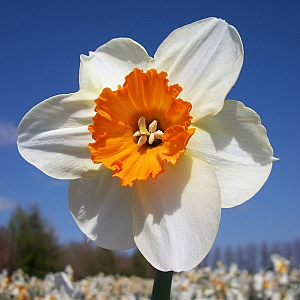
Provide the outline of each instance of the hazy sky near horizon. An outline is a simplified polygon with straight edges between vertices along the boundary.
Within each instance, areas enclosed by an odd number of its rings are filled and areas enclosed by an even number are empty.
[[[85,238],[72,218],[68,208],[67,198],[68,182],[52,179],[25,161],[19,154],[16,147],[16,127],[27,111],[42,100],[57,94],[74,92],[78,90],[79,56],[95,50],[101,45],[115,37],[130,37],[143,45],[152,57],[159,45],[172,30],[197,20],[212,16],[222,18],[237,28],[243,41],[245,52],[245,61],[239,79],[227,98],[239,100],[259,114],[265,127],[274,150],[274,156],[281,158],[274,165],[269,179],[259,193],[248,202],[235,208],[222,210],[222,217],[216,244],[223,246],[229,245],[233,246],[265,241],[269,243],[291,241],[299,238],[300,212],[300,157],[299,153],[300,139],[299,129],[300,95],[300,1],[116,1],[0,1],[0,76],[1,80],[0,101],[0,225],[6,225],[14,208],[19,205],[24,209],[37,202],[43,215],[55,229],[60,242],[81,241]]]

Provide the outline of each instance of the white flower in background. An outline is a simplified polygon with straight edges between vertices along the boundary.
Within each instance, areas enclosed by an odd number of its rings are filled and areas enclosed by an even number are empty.
[[[271,255],[271,260],[273,264],[275,272],[281,274],[287,274],[289,270],[290,262],[289,260],[279,254],[275,253]]]
[[[83,293],[81,289],[81,286],[79,285],[75,288],[72,282],[71,281],[69,274],[68,274],[64,272],[58,272],[56,273],[55,274],[55,286],[58,292],[59,298],[61,300],[65,300],[82,299],[83,297]]]
[[[208,267],[204,268],[195,268],[188,272],[175,273],[172,285],[172,299],[220,299],[245,300],[252,298],[259,299],[269,299],[273,300],[280,299],[287,300],[298,299],[300,295],[300,269],[294,267],[288,272],[289,282],[286,286],[278,281],[278,273],[268,269],[255,274],[251,274],[246,270],[240,271],[232,264],[228,271],[221,263],[219,267],[213,270]],[[9,299],[16,298],[25,299],[29,298],[49,300],[54,299],[60,300],[71,299],[138,299],[149,299],[151,295],[153,280],[140,278],[135,276],[128,277],[119,275],[104,275],[102,272],[95,276],[89,276],[79,281],[72,282],[69,277],[65,272],[51,273],[47,274],[43,280],[35,277],[31,277],[20,270],[17,270],[9,278],[7,272],[0,273],[0,278],[3,282],[0,286],[0,299]]]
[[[79,92],[54,96],[38,104],[25,115],[18,128],[18,145],[20,153],[25,159],[50,176],[60,179],[70,179],[69,204],[71,212],[81,230],[100,247],[111,249],[124,249],[136,246],[154,267],[163,271],[181,271],[193,268],[204,258],[212,246],[218,230],[221,208],[239,205],[253,196],[262,186],[269,176],[274,159],[273,151],[259,117],[255,112],[240,102],[224,99],[237,79],[243,63],[243,47],[238,31],[224,21],[216,18],[208,18],[180,28],[172,32],[161,44],[152,59],[140,44],[128,38],[113,39],[87,56],[82,55],[79,73]]]
[[[271,255],[271,260],[273,264],[276,275],[280,284],[287,285],[289,282],[289,278],[288,273],[290,265],[290,261],[287,259],[276,253],[275,253]]]

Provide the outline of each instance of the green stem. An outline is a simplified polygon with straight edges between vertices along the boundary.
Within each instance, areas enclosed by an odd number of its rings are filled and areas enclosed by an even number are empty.
[[[153,287],[151,300],[168,300],[170,299],[170,295],[172,279],[173,272],[171,271],[167,272],[163,272],[158,270],[156,270]]]

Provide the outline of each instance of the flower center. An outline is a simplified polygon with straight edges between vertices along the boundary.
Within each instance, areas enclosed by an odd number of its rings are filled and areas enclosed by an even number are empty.
[[[136,180],[146,180],[150,177],[156,179],[158,175],[164,172],[164,162],[175,164],[186,149],[187,144],[195,129],[189,129],[192,117],[190,116],[191,104],[177,97],[182,90],[178,84],[168,85],[167,73],[163,72],[158,73],[155,69],[148,70],[146,73],[139,69],[135,69],[125,77],[125,83],[114,91],[106,87],[95,101],[95,108],[96,114],[93,118],[94,124],[90,125],[89,129],[95,142],[88,144],[91,154],[91,158],[94,163],[100,163],[113,171],[113,176],[120,177],[122,185],[132,186]]]
[[[138,122],[138,126],[139,130],[134,133],[133,136],[134,137],[138,138],[137,144],[139,148],[140,147],[143,146],[147,141],[148,139],[148,142],[151,146],[154,142],[155,141],[159,140],[161,141],[163,136],[163,132],[161,130],[157,130],[157,121],[155,120],[152,121],[149,126],[149,128],[147,131],[146,124],[146,120],[144,116],[143,116],[139,118]]]

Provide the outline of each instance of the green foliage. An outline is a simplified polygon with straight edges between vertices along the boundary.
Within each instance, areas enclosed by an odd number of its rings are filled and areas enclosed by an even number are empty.
[[[153,277],[154,272],[154,268],[151,266],[138,249],[136,249],[136,250],[132,256],[131,261],[131,263],[132,273],[137,276],[144,277]]]
[[[116,273],[116,264],[115,255],[113,251],[97,247],[95,250],[95,255],[94,266],[98,266],[94,269],[94,272],[98,273],[100,271],[104,273],[105,274],[112,274]]]
[[[39,210],[37,206],[33,206],[28,213],[24,212],[19,206],[14,212],[9,222],[7,230],[11,245],[11,253],[9,263],[11,271],[20,268],[26,273],[40,277],[44,276],[46,273],[55,271],[58,269],[57,262],[59,255],[59,248],[56,241],[53,229],[47,225],[45,220],[42,219]]]
[[[116,267],[116,257],[114,251],[105,249],[95,246],[92,242],[90,243],[85,242],[81,243],[74,243],[74,242],[63,247],[61,258],[61,265],[71,264],[74,270],[74,277],[76,280],[81,279],[87,276],[95,275],[101,272],[105,274],[114,274],[117,272]]]
[[[1,227],[0,230],[0,272],[3,268],[7,268],[9,264],[10,251],[10,247],[9,238],[6,229],[3,227]]]
[[[74,279],[78,280],[88,276],[92,276],[97,274],[100,272],[104,273],[105,275],[118,273],[129,276],[133,275],[143,277],[148,277],[153,278],[154,274],[154,269],[146,260],[137,249],[132,256],[114,254],[116,253],[114,251],[101,248],[92,243],[71,243],[63,247],[61,259],[61,265],[71,264],[74,270]]]
[[[133,255],[132,258],[131,262],[133,271],[134,274],[141,277],[146,277],[147,271],[147,266],[148,264],[146,260],[142,255],[139,250],[136,250]]]

